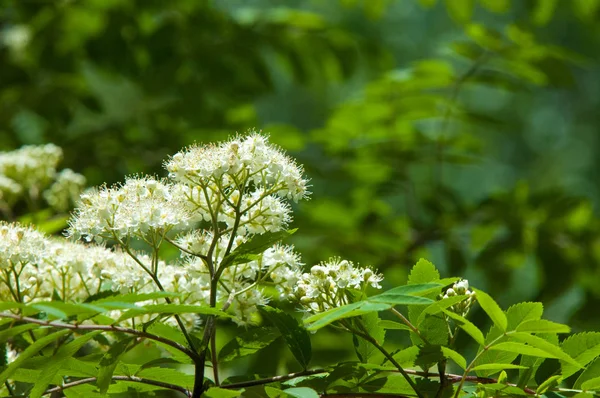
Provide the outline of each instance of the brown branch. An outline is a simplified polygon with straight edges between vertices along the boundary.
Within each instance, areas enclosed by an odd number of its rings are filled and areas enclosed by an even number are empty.
[[[278,376],[229,384],[221,385],[220,388],[227,389],[235,389],[255,386],[284,381],[299,377],[330,372],[328,369],[320,368],[319,369],[307,370]],[[387,394],[377,393],[366,393],[324,394],[320,397],[336,398],[359,396],[367,396],[371,398],[386,397],[386,398],[405,397],[404,395]],[[465,381],[484,384],[490,384],[497,383],[497,379],[484,377],[472,376],[466,376]],[[408,374],[425,378],[439,378],[439,374],[431,373],[409,369],[403,369]],[[454,384],[460,381],[463,376],[456,374],[446,374],[449,382]],[[529,388],[523,388],[524,392],[535,395],[535,391]],[[389,372],[395,373],[399,373],[398,369],[390,369]],[[507,383],[508,386],[515,386],[517,384]]]
[[[53,321],[47,321],[9,313],[1,312],[0,314],[0,318],[9,318],[28,323],[31,323],[50,327],[82,331],[93,331],[97,330],[101,331],[122,333],[136,336],[147,339],[156,341],[172,347],[180,351],[185,354],[193,360],[196,360],[198,356],[195,352],[176,342],[150,333],[134,329],[110,325],[88,325],[72,324]]]
[[[186,388],[172,384],[138,377],[134,376],[112,376],[112,380],[117,381],[126,381],[147,384],[165,388],[181,392],[187,397],[191,396],[189,391]],[[81,385],[92,383],[98,379],[95,377],[88,378],[82,379],[68,383],[46,390],[42,395],[47,395],[63,391],[63,390]]]

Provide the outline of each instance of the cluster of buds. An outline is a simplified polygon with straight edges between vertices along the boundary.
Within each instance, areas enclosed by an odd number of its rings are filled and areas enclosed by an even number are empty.
[[[465,279],[461,279],[456,282],[450,287],[445,290],[444,293],[439,295],[438,299],[440,300],[455,296],[466,296],[465,299],[449,307],[449,310],[457,314],[465,317],[476,300],[476,294],[473,290],[469,289],[469,281]]]
[[[316,313],[347,304],[350,302],[351,290],[359,290],[363,291],[369,286],[379,289],[383,277],[367,267],[363,268],[355,266],[351,261],[345,260],[338,258],[333,258],[328,261],[312,267],[309,273],[305,273],[299,276],[295,289],[295,295],[303,306],[310,312]]]

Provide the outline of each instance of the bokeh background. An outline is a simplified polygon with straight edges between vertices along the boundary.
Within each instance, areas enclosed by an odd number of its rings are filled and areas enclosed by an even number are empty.
[[[85,175],[89,185],[118,182],[133,172],[163,175],[162,161],[185,145],[222,139],[250,128],[262,130],[303,164],[312,183],[313,198],[296,207],[294,226],[301,228],[292,241],[310,266],[335,254],[374,267],[386,275],[386,288],[405,282],[409,267],[422,256],[439,266],[443,276],[459,275],[492,294],[504,308],[518,301],[543,301],[548,319],[571,324],[575,331],[600,329],[600,224],[598,219],[600,148],[600,0],[212,0],[4,0],[0,2],[0,150],[7,151],[29,144],[54,143],[64,149],[63,166]],[[321,348],[345,356],[341,343],[324,335]]]

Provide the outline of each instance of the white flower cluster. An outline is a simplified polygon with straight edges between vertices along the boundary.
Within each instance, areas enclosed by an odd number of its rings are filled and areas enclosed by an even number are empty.
[[[265,304],[269,301],[261,289],[262,284],[269,284],[277,289],[282,299],[292,296],[299,277],[302,264],[299,255],[293,251],[293,247],[289,246],[275,245],[265,251],[255,260],[246,263],[233,265],[223,271],[217,293],[217,301],[222,302],[230,301],[230,308],[235,316],[234,321],[240,325],[244,325],[253,322],[256,311],[256,305]],[[210,274],[205,262],[197,257],[188,255],[183,252],[183,273],[173,279],[173,283],[169,284],[170,290],[184,293],[186,300],[196,301],[205,304],[209,302],[210,289]],[[195,231],[181,237],[177,241],[178,245],[188,252],[197,253],[203,253],[210,247],[213,238],[210,232]],[[222,236],[215,247],[215,258],[218,262],[222,261],[230,236]],[[234,240],[234,248],[245,241],[245,237],[239,236]]]
[[[123,290],[125,286],[138,290],[145,284],[149,283],[148,278],[130,256],[120,252],[115,252],[100,246],[88,246],[56,238],[51,238],[30,227],[0,222],[0,300],[7,301],[29,302],[50,299],[56,293],[64,300],[81,300],[108,288]]]
[[[222,268],[221,264],[227,254],[256,235],[285,229],[291,221],[291,209],[286,200],[299,200],[308,197],[307,183],[302,170],[295,162],[269,143],[265,136],[253,132],[216,145],[192,146],[176,154],[164,164],[170,175],[168,181],[147,177],[128,178],[122,185],[91,190],[83,195],[74,216],[69,223],[68,236],[89,241],[116,240],[125,244],[133,237],[141,239],[156,248],[172,230],[186,230],[174,243],[183,250],[180,264],[151,266],[151,259],[141,261],[153,272],[165,290],[181,293],[185,303],[207,305],[210,301],[211,278],[218,273],[220,282],[216,294],[219,306],[228,306],[240,324],[251,322],[257,304],[265,304],[267,300],[260,287],[267,284],[276,288],[281,296],[288,297],[292,295],[300,274],[300,260],[291,247],[275,246],[267,250],[251,261]],[[123,273],[102,276],[112,281],[111,288],[140,291],[155,288],[144,274]]]
[[[20,196],[22,192],[22,186],[15,181],[3,175],[0,175],[0,202],[2,202],[9,206],[15,203]]]
[[[359,290],[364,291],[368,285],[378,289],[381,288],[380,283],[383,279],[382,275],[376,273],[368,267],[362,268],[355,266],[352,262],[338,258],[333,258],[328,261],[312,267],[309,273],[302,274],[295,288],[295,295],[306,309],[311,312],[321,312],[336,307],[350,303],[352,300],[352,290]]]
[[[128,178],[123,185],[110,188],[104,187],[98,190],[91,190],[83,194],[74,218],[70,219],[68,235],[78,239],[82,237],[88,241],[94,239],[100,242],[106,239],[121,239],[132,236],[146,240],[155,232],[162,234],[174,229],[182,229],[188,226],[189,214],[183,204],[184,198],[173,194],[173,185],[168,182],[149,177]]]
[[[74,203],[78,200],[81,193],[85,189],[86,180],[84,176],[74,172],[70,169],[67,168],[60,171],[56,176],[54,183],[45,191],[43,195],[49,205],[58,211],[64,212],[69,210]]]
[[[449,310],[457,314],[462,316],[466,316],[474,302],[476,301],[476,294],[473,290],[469,289],[469,282],[465,279],[461,279],[455,283],[444,292],[444,294],[440,295],[439,299],[442,299],[455,296],[464,295],[466,296],[466,298],[453,306],[449,307]]]
[[[303,177],[303,170],[290,158],[283,154],[281,150],[269,144],[266,137],[256,133],[236,138],[218,145],[200,146],[193,146],[174,155],[165,165],[170,177],[179,182],[192,186],[209,187],[215,184],[225,193],[236,190],[250,182],[257,188],[262,189],[265,193],[274,194],[282,198],[292,199],[296,201],[308,197],[307,182]]]
[[[14,151],[0,153],[0,174],[17,182],[26,190],[36,187],[44,187],[55,178],[56,168],[62,157],[62,149],[52,144],[48,144],[41,146],[26,146]]]
[[[51,144],[40,146],[25,146],[17,150],[6,152],[0,152],[0,206],[10,207],[26,194],[34,201],[42,195],[49,205],[60,211],[66,211],[80,194],[85,184],[85,178],[69,169],[57,173],[57,166],[63,157],[61,148]]]

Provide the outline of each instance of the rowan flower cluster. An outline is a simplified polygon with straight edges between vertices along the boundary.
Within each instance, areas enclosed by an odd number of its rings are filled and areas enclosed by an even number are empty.
[[[38,187],[45,187],[54,179],[56,172],[57,165],[62,159],[62,150],[58,147],[52,144],[40,146],[26,146],[14,151],[0,153],[0,174],[15,181],[26,190]]]
[[[469,282],[465,279],[461,279],[448,288],[444,293],[440,295],[439,299],[444,299],[450,297],[461,295],[465,295],[466,298],[453,306],[449,307],[449,310],[457,314],[465,317],[476,300],[476,294],[473,290],[469,289]]]
[[[233,312],[239,325],[251,322],[257,305],[266,303],[268,299],[259,287],[267,283],[275,287],[282,297],[290,297],[300,274],[300,259],[290,246],[273,246],[245,263],[224,266],[224,259],[240,245],[251,240],[253,236],[285,229],[291,221],[291,209],[286,200],[299,200],[308,197],[307,183],[302,170],[295,162],[269,143],[266,137],[254,132],[216,145],[192,146],[176,154],[165,163],[170,178],[130,177],[121,185],[90,190],[82,195],[74,216],[69,223],[68,235],[72,238],[98,242],[113,240],[127,248],[132,237],[145,242],[158,253],[158,247],[167,240],[181,249],[182,257],[176,264],[166,264],[153,257],[147,258],[135,254],[136,260],[143,272],[132,272],[128,269],[120,273],[113,273],[110,268],[100,274],[105,281],[110,280],[110,289],[142,291],[158,288],[157,281],[163,289],[181,294],[181,302],[206,305],[214,301]],[[220,279],[216,291],[211,292],[211,280],[216,276]],[[172,237],[172,231],[182,231],[178,237]]]
[[[148,177],[128,178],[124,184],[110,188],[93,189],[83,194],[75,215],[70,221],[68,235],[76,239],[83,238],[88,242],[93,239],[100,242],[106,239],[121,240],[130,237],[137,237],[147,241],[155,231],[162,234],[174,229],[182,229],[188,226],[189,215],[184,206],[183,202],[184,198],[173,194],[173,185],[166,181]]]
[[[265,251],[255,260],[225,268],[219,279],[220,283],[217,292],[217,301],[226,303],[235,316],[234,321],[240,325],[244,325],[253,322],[256,311],[256,305],[268,303],[269,299],[264,294],[260,287],[265,284],[273,285],[279,291],[281,299],[291,297],[301,269],[300,256],[294,251],[292,246],[275,245]],[[181,269],[185,270],[185,274],[175,278],[169,285],[171,290],[184,293],[187,300],[195,301],[205,304],[209,302],[210,288],[210,271],[205,261],[189,253],[206,253],[213,241],[213,236],[211,232],[203,231],[195,231],[177,238],[177,245],[182,249],[182,265]],[[230,236],[222,236],[217,242],[214,250],[217,263],[223,260]],[[234,240],[233,249],[246,241],[245,236],[237,236]]]
[[[319,312],[350,303],[353,298],[353,290],[358,290],[363,291],[369,286],[379,289],[381,288],[380,283],[383,279],[382,275],[378,274],[368,267],[363,268],[356,266],[350,261],[337,258],[333,258],[328,261],[312,267],[309,273],[305,273],[301,275],[295,289],[295,295],[306,309],[311,312]]]
[[[25,146],[17,150],[6,152],[0,152],[0,205],[5,212],[9,209],[19,200],[25,197],[30,201],[37,202],[42,196],[52,208],[59,211],[67,211],[83,189],[85,182],[85,178],[69,169],[57,172],[57,167],[63,156],[61,149],[53,144],[48,144],[41,146]]]
[[[0,222],[0,299],[4,301],[30,302],[51,299],[55,293],[66,301],[72,300],[76,301],[83,300],[91,295],[107,289],[121,289],[118,278],[126,276],[127,282],[138,281],[134,288],[138,291],[142,287],[139,267],[132,258],[124,253],[112,251],[101,246],[90,246],[50,237],[30,227]]]
[[[54,182],[43,194],[45,200],[51,207],[60,212],[66,212],[76,203],[85,187],[86,181],[85,177],[67,168],[62,170],[57,174]]]
[[[290,158],[283,154],[281,150],[269,144],[266,137],[256,133],[243,137],[238,137],[218,145],[198,146],[192,146],[176,154],[164,164],[171,178],[186,185],[210,188],[213,194],[229,196],[234,195],[230,203],[237,203],[235,195],[245,194],[247,192],[239,192],[240,187],[244,187],[251,183],[258,191],[262,190],[265,195],[274,194],[280,197],[296,201],[308,197],[307,180],[303,178],[303,170]]]

